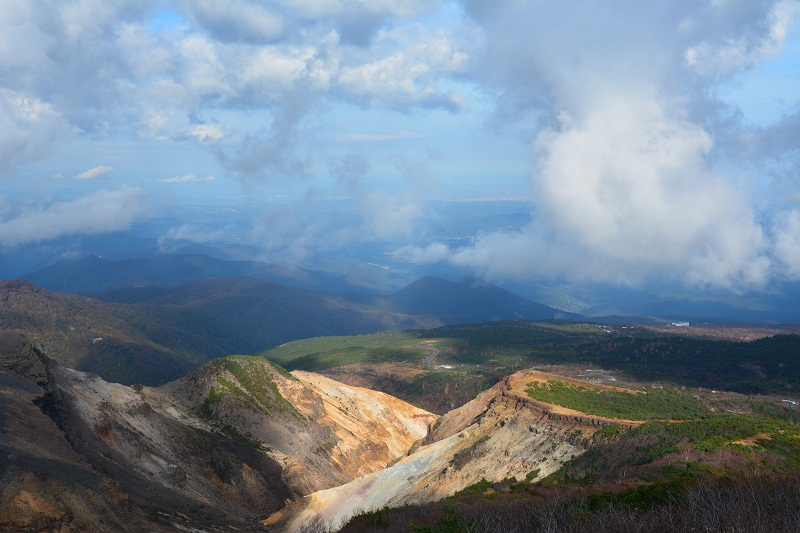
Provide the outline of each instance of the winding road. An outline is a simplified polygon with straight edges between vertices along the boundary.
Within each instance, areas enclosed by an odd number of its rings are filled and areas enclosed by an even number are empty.
[[[435,348],[431,348],[432,352],[423,362],[423,365],[428,366],[430,366],[432,360],[439,354],[439,350]]]

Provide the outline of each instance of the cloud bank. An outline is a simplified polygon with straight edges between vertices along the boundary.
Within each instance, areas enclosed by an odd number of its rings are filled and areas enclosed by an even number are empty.
[[[149,214],[146,192],[140,189],[124,187],[115,191],[100,190],[73,201],[54,203],[44,208],[24,210],[11,218],[0,221],[0,245],[10,247],[39,242],[67,235],[91,235],[121,230],[127,228],[136,220]]]
[[[298,259],[360,242],[425,242],[426,202],[436,194],[439,177],[428,155],[449,147],[443,137],[464,138],[469,150],[496,157],[480,145],[489,130],[529,146],[532,223],[519,231],[481,234],[468,246],[451,248],[442,243],[403,250],[418,261],[447,261],[489,277],[544,278],[638,285],[656,280],[741,291],[799,279],[800,207],[800,104],[794,95],[783,118],[754,126],[723,94],[781,52],[800,14],[799,0],[552,2],[485,0],[301,0],[273,1],[143,0],[49,2],[32,0],[0,4],[0,178],[49,157],[47,175],[74,176],[84,190],[113,170],[107,165],[86,169],[95,161],[113,161],[116,180],[184,184],[219,178],[203,186],[220,192],[227,177],[250,190],[326,180],[353,204],[347,225],[310,201],[307,213],[266,210],[253,221],[252,239],[268,251],[281,250]],[[3,222],[5,245],[45,239],[64,231],[87,232],[123,226],[143,213],[134,188],[96,192],[80,200],[46,206],[39,215],[57,225],[47,230],[30,211]],[[78,151],[63,169],[57,163],[66,144],[101,146],[107,141],[122,153],[192,153],[188,168],[158,168],[165,180],[148,180],[146,171],[131,171],[99,149]],[[71,217],[98,197],[115,194],[128,199],[127,213],[90,210],[85,223]],[[511,168],[491,160],[483,168]]]
[[[703,3],[667,2],[616,2],[612,4],[556,3],[506,3],[489,8],[483,2],[466,2],[468,11],[483,29],[487,44],[480,77],[540,124],[532,144],[535,166],[531,175],[535,214],[532,224],[520,232],[481,235],[468,247],[450,249],[440,244],[403,251],[420,261],[446,260],[494,278],[549,278],[635,285],[655,280],[740,291],[763,288],[775,278],[800,279],[796,269],[799,238],[796,209],[782,212],[772,219],[759,219],[746,193],[756,180],[743,183],[735,176],[726,176],[723,162],[733,148],[715,127],[732,112],[712,96],[721,79],[747,69],[777,53],[786,34],[786,26],[799,8],[796,2]],[[784,172],[796,170],[796,150],[782,151]],[[749,131],[750,147],[760,142],[754,129]],[[737,123],[740,140],[747,131]]]

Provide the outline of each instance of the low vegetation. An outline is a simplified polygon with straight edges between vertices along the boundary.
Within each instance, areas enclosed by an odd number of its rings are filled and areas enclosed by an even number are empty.
[[[424,533],[486,533],[502,531],[551,531],[578,533],[602,531],[651,532],[721,531],[776,532],[792,532],[800,530],[800,474],[785,475],[764,474],[715,478],[702,475],[688,475],[620,491],[567,491],[538,488],[534,495],[521,498],[519,488],[511,487],[497,498],[477,500],[470,494],[423,506],[410,506],[367,513],[354,517],[340,532],[345,533],[376,531],[387,533],[411,532]]]
[[[430,355],[430,350],[420,343],[414,332],[396,331],[355,336],[317,337],[290,342],[276,348],[258,354],[290,370],[299,369],[316,372],[335,367],[357,364],[392,362],[420,362]]]
[[[673,333],[665,333],[637,327],[615,327],[554,321],[550,322],[509,322],[447,326],[418,332],[419,339],[436,340],[444,355],[456,363],[495,366],[506,372],[537,365],[574,365],[620,371],[634,380],[644,382],[660,382],[687,386],[729,390],[749,394],[777,393],[796,394],[800,379],[800,334],[780,334],[748,342],[690,337],[677,330]]]
[[[544,382],[531,382],[527,391],[532,398],[592,415],[616,419],[646,421],[633,427],[612,423],[597,430],[586,453],[573,457],[556,472],[541,480],[536,469],[522,479],[508,479],[498,483],[480,481],[440,503],[378,511],[355,517],[342,531],[486,532],[491,531],[685,531],[689,530],[734,531],[794,531],[800,524],[800,415],[793,407],[772,399],[682,387],[662,386],[630,389],[578,383],[554,378]],[[451,465],[457,469],[461,458],[458,454]]]
[[[709,414],[709,410],[691,395],[681,391],[668,388],[641,390],[618,390],[612,391],[572,384],[554,380],[545,383],[535,382],[530,384],[527,391],[532,398],[545,402],[555,404],[588,414],[611,418],[633,420],[671,419],[678,420],[690,420]]]
[[[282,374],[289,379],[294,379],[290,374],[276,365],[270,364],[259,357],[251,356],[231,356],[213,361],[207,365],[207,370],[214,377],[216,384],[210,387],[208,394],[199,408],[199,413],[208,418],[213,416],[214,406],[226,398],[232,398],[252,410],[264,412],[280,411],[300,416],[295,407],[281,395],[274,381],[275,377],[273,372]]]
[[[422,331],[407,330],[352,337],[322,337],[292,342],[261,354],[291,370],[298,369],[318,371],[346,365],[402,361],[419,363],[429,355],[432,346],[440,350],[437,362],[501,376],[523,368],[546,365],[566,365],[616,371],[636,381],[729,390],[747,394],[797,394],[800,375],[800,334],[781,334],[748,342],[692,337],[684,334],[678,329],[671,333],[636,327],[616,327],[558,321],[537,322],[519,321],[448,326]]]

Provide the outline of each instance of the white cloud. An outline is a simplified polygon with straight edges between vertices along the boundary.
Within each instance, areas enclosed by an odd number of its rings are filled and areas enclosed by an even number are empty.
[[[193,174],[190,174],[179,177],[167,178],[160,180],[163,183],[181,183],[202,182],[213,181],[214,177],[210,175],[203,177],[199,177]]]
[[[81,234],[96,234],[120,230],[129,227],[132,222],[148,214],[147,193],[140,189],[124,187],[115,191],[100,190],[73,201],[55,203],[38,210],[25,210],[11,219],[0,222],[0,246],[13,247],[23,244],[40,242],[66,235]]]
[[[786,0],[775,3],[771,8],[767,17],[760,19],[756,17],[751,23],[763,25],[753,31],[747,31],[738,36],[711,41],[704,41],[687,49],[685,55],[687,63],[695,72],[704,75],[721,75],[757,65],[780,52],[781,47],[787,36],[787,31],[792,20],[800,11],[800,3],[795,0]],[[731,10],[729,6],[719,5],[719,11]]]
[[[40,99],[22,92],[4,89],[0,85],[0,172],[9,171],[18,165],[39,158],[50,150],[55,137],[64,130],[64,122],[61,116],[55,112],[52,105]]]
[[[79,180],[89,180],[93,179],[109,174],[114,169],[110,166],[97,166],[81,173],[76,175],[74,179]]]
[[[774,245],[776,258],[779,262],[779,276],[784,279],[795,280],[800,280],[800,209],[795,209],[778,215],[774,232]]]
[[[644,88],[629,92],[622,90],[595,103],[582,120],[541,133],[536,143],[544,161],[533,180],[540,209],[536,224],[556,243],[561,243],[575,260],[572,267],[560,266],[562,275],[569,272],[599,280],[637,282],[655,276],[682,278],[691,283],[724,286],[729,288],[760,286],[765,282],[766,270],[763,265],[765,241],[749,207],[735,188],[706,168],[704,159],[713,145],[709,134],[674,111],[680,107]],[[598,269],[596,263],[607,265],[607,269]]]
[[[390,2],[296,2],[268,4],[243,0],[228,2],[174,0],[166,2],[76,0],[62,5],[34,1],[18,5],[0,4],[0,92],[0,172],[51,153],[55,135],[112,137],[137,132],[144,141],[213,143],[229,141],[221,156],[223,165],[239,177],[262,179],[277,175],[268,168],[297,170],[302,157],[293,138],[302,119],[341,99],[395,108],[436,107],[457,110],[464,105],[463,98],[445,82],[451,74],[463,72],[468,56],[462,49],[456,31],[427,30],[406,20],[442,9],[440,1]],[[250,152],[251,147],[268,142],[269,164]],[[243,117],[242,109],[265,114],[260,126]],[[168,11],[180,20],[179,24],[154,25]],[[210,116],[201,125],[187,117],[194,113]]]
[[[182,70],[180,78],[176,81],[183,85],[189,96],[197,102],[201,101],[205,98],[219,99],[231,95],[234,90],[228,82],[230,73],[220,58],[218,51],[223,46],[200,35],[190,35],[182,40],[178,45],[178,51]]]
[[[211,142],[216,142],[224,138],[225,134],[220,126],[213,124],[201,124],[191,128],[191,136],[196,138],[200,143]]]
[[[707,96],[713,91],[693,77],[702,58],[697,53],[691,71],[685,61],[685,51],[715,43],[744,50],[738,57],[726,63],[727,71],[746,68],[773,54],[785,36],[786,16],[775,17],[768,4],[707,7],[665,2],[660,10],[641,2],[623,2],[618,5],[593,8],[582,4],[508,3],[494,11],[473,2],[466,6],[484,29],[487,47],[479,75],[531,115],[539,114],[540,126],[533,142],[535,163],[532,179],[535,202],[533,223],[522,231],[481,235],[472,245],[448,251],[447,261],[475,269],[490,277],[548,278],[608,282],[635,285],[655,280],[677,281],[687,285],[720,287],[735,291],[762,288],[769,283],[776,254],[742,187],[714,167],[715,136],[713,115],[720,107]],[[407,251],[420,260],[441,258],[444,252],[440,244]],[[776,235],[783,257],[793,242],[788,221]],[[748,37],[735,44],[742,32]],[[713,76],[703,83],[717,83]],[[783,262],[794,264],[791,256]]]
[[[391,0],[291,0],[287,2],[290,12],[300,20],[311,22],[328,21],[334,26],[343,43],[365,47],[369,45],[377,33],[393,19],[404,20],[431,12],[441,7],[441,0],[414,0],[399,2]]]
[[[780,52],[800,8],[800,1],[622,0],[606,3],[489,1],[291,0],[284,2],[188,0],[143,0],[47,2],[0,2],[0,172],[7,173],[28,162],[57,155],[58,140],[130,142],[147,149],[157,142],[217,155],[219,167],[244,181],[294,181],[322,168],[343,145],[325,146],[320,139],[335,137],[366,160],[369,149],[386,157],[389,141],[423,138],[436,150],[442,133],[429,108],[460,113],[498,103],[490,122],[507,136],[518,135],[530,143],[534,222],[521,232],[482,235],[469,247],[446,252],[450,261],[498,276],[551,276],[633,283],[669,277],[691,284],[736,288],[763,286],[769,278],[795,277],[796,214],[762,214],[755,205],[768,193],[796,199],[798,113],[759,130],[743,123],[736,110],[719,98],[725,86]],[[368,238],[397,238],[415,234],[426,214],[425,201],[434,181],[432,171],[420,183],[406,166],[402,180],[378,183],[354,174],[342,178],[358,211],[347,231],[337,226],[326,245]],[[266,224],[261,239],[273,247],[314,254],[316,243],[327,239],[322,219],[306,229],[283,223],[283,237],[270,235]],[[419,259],[441,258],[448,248],[438,244],[417,252]],[[326,123],[340,117],[343,104],[361,106],[343,125]],[[87,180],[109,174],[112,167],[98,166],[75,177]],[[210,180],[176,171],[166,184]],[[465,116],[463,138],[473,139],[476,115]],[[179,23],[156,24],[167,13]],[[411,162],[421,154],[404,154],[398,157]]]
[[[224,2],[219,2],[215,0],[189,0],[184,3],[187,12],[199,23],[217,38],[226,42],[237,42],[242,41],[256,43],[264,43],[276,40],[282,36],[284,29],[284,25],[281,15],[275,12],[260,2],[250,2],[239,0],[228,0]]]
[[[372,45],[377,53],[387,49],[393,52],[367,61],[356,61],[342,64],[336,83],[353,98],[374,105],[394,107],[417,105],[457,110],[463,107],[461,96],[454,92],[442,89],[439,85],[440,80],[465,70],[470,56],[458,46],[458,42],[452,35],[445,32],[429,32],[418,29],[415,36],[404,28],[380,34],[380,41]]]
[[[211,230],[190,224],[183,224],[181,226],[170,228],[164,236],[159,238],[159,245],[163,248],[168,248],[167,243],[171,240],[175,241],[179,240],[200,243],[208,243],[217,242],[230,237],[232,226],[227,226],[223,228],[215,230]]]

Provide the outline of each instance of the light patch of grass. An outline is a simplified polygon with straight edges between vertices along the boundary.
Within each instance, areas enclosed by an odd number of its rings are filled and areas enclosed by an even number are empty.
[[[421,340],[412,332],[396,331],[389,331],[368,335],[332,337],[318,337],[291,342],[259,354],[261,356],[290,370],[300,369],[311,371],[318,371],[340,366],[355,364],[405,361],[412,362],[420,362],[430,354],[430,349],[419,345]]]
[[[561,406],[591,415],[630,420],[656,420],[660,419],[691,420],[710,414],[709,410],[691,395],[681,391],[666,388],[637,391],[611,391],[553,380],[546,382],[536,382],[529,384],[527,391],[529,396],[537,400]]]

